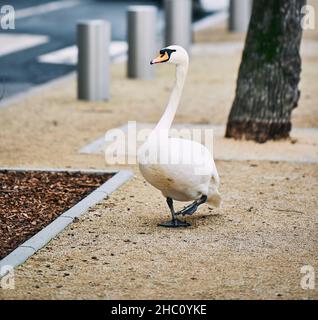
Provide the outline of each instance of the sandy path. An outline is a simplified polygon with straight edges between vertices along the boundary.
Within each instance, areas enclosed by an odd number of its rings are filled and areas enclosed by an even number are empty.
[[[102,135],[109,129],[125,124],[129,120],[134,120],[140,122],[156,122],[163,112],[173,80],[173,70],[168,66],[161,66],[157,68],[157,78],[151,81],[129,80],[125,78],[126,70],[124,65],[112,65],[112,85],[111,89],[112,97],[110,101],[97,103],[78,102],[75,98],[75,82],[70,81],[45,90],[40,94],[8,108],[0,110],[0,165],[26,165],[61,166],[60,160],[63,156],[63,164],[74,166],[74,159],[78,160],[80,166],[85,164],[94,166],[92,159],[77,155],[76,151],[94,139]],[[188,76],[180,107],[177,113],[175,122],[180,123],[225,124],[234,95],[236,75],[240,60],[240,51],[235,50],[222,55],[216,53],[196,55],[192,58]],[[303,55],[303,68],[301,84],[302,92],[298,107],[293,114],[293,127],[318,127],[317,97],[318,87],[318,49],[305,39],[304,44],[307,48]]]
[[[317,291],[303,291],[300,286],[300,267],[310,264],[317,270],[318,225],[317,214],[317,165],[296,165],[285,163],[253,162],[223,162],[218,164],[222,177],[223,208],[212,210],[207,206],[201,208],[199,214],[188,219],[194,226],[185,230],[174,230],[158,228],[156,224],[169,218],[164,200],[158,192],[148,187],[139,175],[114,194],[110,199],[101,203],[63,233],[16,271],[16,290],[1,290],[1,298],[83,298],[87,299],[96,298],[112,299],[119,298],[159,298],[163,299],[190,298],[318,298]]]

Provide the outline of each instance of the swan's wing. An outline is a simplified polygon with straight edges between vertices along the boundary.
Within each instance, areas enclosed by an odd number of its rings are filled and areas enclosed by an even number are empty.
[[[171,138],[169,141],[169,148],[167,148],[172,163],[182,165],[189,165],[194,171],[195,174],[200,175],[210,176],[215,175],[218,180],[218,176],[213,158],[211,153],[209,149],[205,146],[195,141],[190,140],[186,139],[175,138]]]

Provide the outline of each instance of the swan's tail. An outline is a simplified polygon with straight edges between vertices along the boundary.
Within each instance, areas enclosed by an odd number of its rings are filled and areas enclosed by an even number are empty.
[[[219,183],[219,179],[218,175],[217,177],[212,176],[209,187],[208,191],[207,200],[208,203],[216,207],[218,207],[220,206],[222,201],[221,196],[217,188],[218,188]]]
[[[220,193],[219,193],[217,189],[213,194],[209,194],[207,201],[210,204],[216,207],[220,207],[222,201]]]

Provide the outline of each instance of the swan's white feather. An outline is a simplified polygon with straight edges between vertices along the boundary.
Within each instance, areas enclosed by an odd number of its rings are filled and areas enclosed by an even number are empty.
[[[160,144],[150,140],[141,147],[138,154],[139,167],[142,174],[147,181],[156,188],[160,190],[165,197],[169,197],[175,200],[182,201],[189,201],[198,199],[203,195],[207,195],[208,199],[218,194],[217,190],[219,181],[219,177],[215,166],[213,158],[209,150],[201,144],[191,140],[176,138],[169,138]]]

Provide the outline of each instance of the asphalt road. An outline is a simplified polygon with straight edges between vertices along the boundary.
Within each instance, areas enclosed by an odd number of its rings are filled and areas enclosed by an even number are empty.
[[[66,0],[55,1],[52,7],[52,0],[10,0],[5,3],[10,4],[15,8],[16,13],[15,30],[0,30],[0,97],[6,98],[37,85],[42,84],[73,71],[76,67],[73,65],[45,63],[39,61],[37,57],[51,52],[74,45],[76,41],[76,21],[83,19],[105,19],[111,22],[112,28],[112,41],[126,41],[126,11],[128,6],[134,4],[148,4],[157,6],[159,11],[159,19],[158,28],[162,25],[163,15],[162,9],[160,6],[161,1],[134,1],[86,0]]]

